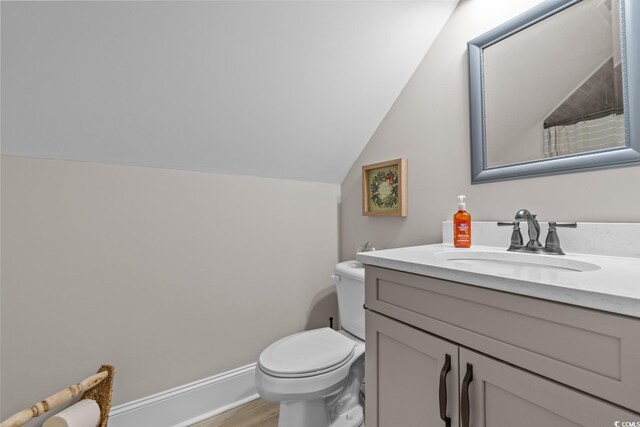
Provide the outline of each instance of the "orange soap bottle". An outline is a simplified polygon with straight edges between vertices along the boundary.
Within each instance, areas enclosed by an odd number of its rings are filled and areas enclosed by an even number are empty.
[[[453,217],[453,242],[455,247],[460,248],[469,248],[471,245],[471,215],[466,210],[466,204],[464,200],[466,196],[462,195],[459,195],[458,211],[456,213]]]

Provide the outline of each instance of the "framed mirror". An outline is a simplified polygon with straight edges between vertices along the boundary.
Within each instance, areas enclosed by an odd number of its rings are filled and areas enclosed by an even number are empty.
[[[477,183],[633,165],[640,162],[640,0],[548,0],[529,11],[469,42],[470,100],[472,182]]]

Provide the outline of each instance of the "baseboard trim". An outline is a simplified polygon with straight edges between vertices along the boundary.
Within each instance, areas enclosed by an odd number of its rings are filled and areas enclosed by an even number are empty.
[[[162,427],[186,427],[221,413],[258,398],[254,382],[255,363],[217,375],[190,383],[143,398],[113,407],[110,412],[109,421],[109,427],[141,427],[145,426]]]

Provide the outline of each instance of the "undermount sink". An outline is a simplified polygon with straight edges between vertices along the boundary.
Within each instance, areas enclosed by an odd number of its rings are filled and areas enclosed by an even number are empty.
[[[561,256],[512,252],[484,251],[463,250],[461,251],[453,250],[441,252],[434,254],[439,258],[449,261],[464,261],[473,265],[500,266],[508,266],[506,265],[535,267],[549,269],[558,269],[577,272],[594,271],[602,268],[598,265],[590,262],[578,260]]]

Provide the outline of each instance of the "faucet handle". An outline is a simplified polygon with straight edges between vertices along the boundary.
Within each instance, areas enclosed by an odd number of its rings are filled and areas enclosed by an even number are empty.
[[[508,250],[512,250],[511,251],[519,249],[523,246],[523,238],[520,229],[520,225],[519,221],[513,221],[511,222],[497,222],[497,226],[513,226],[513,229],[511,237],[511,241],[510,246]]]
[[[546,253],[558,255],[564,255],[564,253],[560,246],[560,243],[556,229],[558,227],[573,228],[577,228],[577,223],[565,223],[549,222],[549,228],[544,250]]]
[[[565,223],[549,222],[549,227],[558,227],[573,228],[577,228],[577,222]]]

